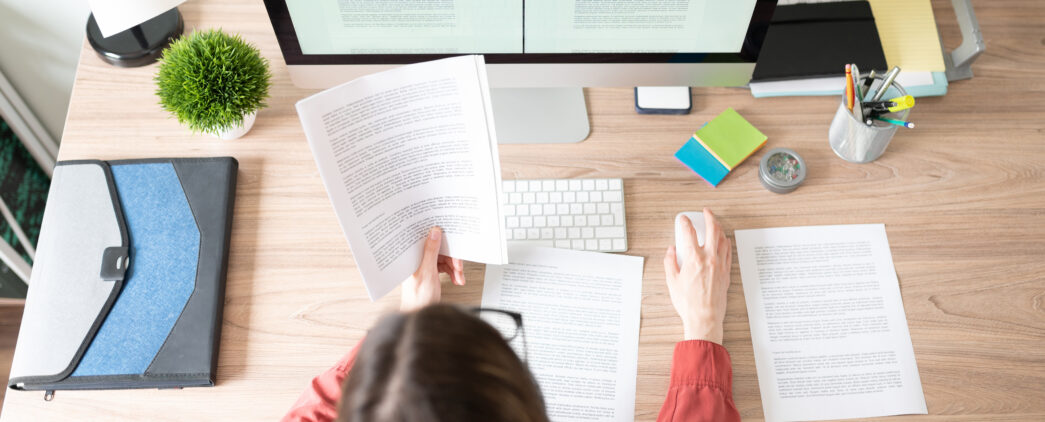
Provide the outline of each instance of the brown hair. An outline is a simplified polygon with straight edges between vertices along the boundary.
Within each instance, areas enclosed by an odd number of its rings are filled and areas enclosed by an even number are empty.
[[[548,422],[542,396],[533,376],[497,330],[471,313],[449,305],[432,305],[411,313],[390,315],[381,319],[369,333],[345,382],[340,404],[338,421],[348,422],[395,421],[499,421]]]

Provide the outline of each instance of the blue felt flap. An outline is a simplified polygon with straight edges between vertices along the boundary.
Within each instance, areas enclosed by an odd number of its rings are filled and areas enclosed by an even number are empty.
[[[111,169],[130,238],[130,264],[123,288],[105,320],[92,341],[72,376],[124,375],[143,374],[164,343],[194,290],[200,246],[200,232],[172,163],[112,164]]]

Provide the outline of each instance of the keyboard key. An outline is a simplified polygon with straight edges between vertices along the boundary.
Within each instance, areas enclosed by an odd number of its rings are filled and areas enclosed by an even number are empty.
[[[568,227],[576,225],[574,223],[573,216],[568,215],[560,216],[561,220],[562,226]]]
[[[529,185],[527,181],[517,181],[516,188],[516,192],[528,192],[529,190]]]
[[[549,202],[556,204],[564,202],[563,201],[563,193],[561,192],[551,192],[549,196]]]
[[[594,203],[594,202],[598,202],[599,203],[603,202],[603,192],[597,191],[590,193],[590,201]]]
[[[530,215],[530,207],[526,205],[518,205],[516,208],[516,214],[522,216]]]
[[[555,213],[556,208],[554,204],[544,204],[542,207],[542,214],[547,215],[554,215]]]
[[[568,179],[569,185],[569,190],[572,191],[580,191],[582,185],[581,180],[577,179],[570,179],[569,181]]]
[[[580,239],[581,237],[581,232],[580,228],[574,227],[572,227],[568,229],[568,235],[567,237],[571,239]]]
[[[565,228],[559,227],[554,229],[554,238],[557,239],[566,239],[567,237],[567,229]]]
[[[622,180],[620,179],[610,179],[609,182],[609,189],[612,190],[622,190]]]
[[[522,202],[522,198],[520,193],[512,193],[510,194],[509,195],[509,200],[508,202],[512,204],[518,204]]]
[[[595,237],[594,230],[592,227],[585,227],[581,228],[581,237],[585,239],[590,239]]]
[[[577,250],[583,250],[584,248],[584,240],[577,239],[571,241],[571,248]]]
[[[577,201],[576,196],[576,192],[575,192],[569,191],[571,192],[564,192],[563,195],[563,202],[569,203],[573,203]]]
[[[501,196],[501,204],[508,203],[509,195],[508,193],[502,193]]]
[[[622,251],[623,251],[627,250],[626,245],[625,239],[613,239],[613,250]]]
[[[544,228],[540,229],[540,238],[546,240],[552,239],[554,237],[553,232],[554,234],[553,229],[549,228]]]
[[[593,251],[598,250],[598,244],[597,240],[593,239],[587,239],[589,240],[585,240],[585,250]]]
[[[621,191],[606,191],[603,196],[605,201],[610,202],[619,202],[623,201]]]
[[[554,247],[558,248],[569,249],[570,247],[570,241],[568,240],[555,240],[554,243]]]
[[[611,203],[610,206],[611,212],[617,213],[618,212],[623,212],[623,204],[619,203]]]
[[[587,203],[583,204],[583,212],[586,214],[595,214],[596,212],[596,204],[592,203]]]
[[[569,205],[567,204],[557,204],[556,207],[556,214],[562,215],[567,214],[569,214]]]
[[[598,215],[593,214],[591,215],[587,215],[587,220],[588,226],[599,226],[600,224],[600,219]]]
[[[558,227],[561,225],[560,221],[560,217],[557,215],[549,215],[547,218],[547,222],[549,227]]]
[[[533,217],[533,226],[539,228],[546,227],[547,225],[546,217],[544,216],[537,216]]]
[[[532,204],[536,202],[536,198],[535,193],[532,192],[522,193],[522,203],[527,204]]]
[[[599,239],[599,249],[602,250],[607,251],[612,250],[612,241],[609,239]]]
[[[534,227],[533,226],[533,217],[529,216],[523,216],[525,217],[520,217],[520,222],[519,227],[526,228]]]
[[[513,205],[504,205],[503,207],[503,211],[505,216],[512,216],[516,215],[516,207]]]
[[[595,189],[601,191],[607,190],[608,188],[608,180],[604,179],[597,179],[595,182]]]
[[[609,214],[603,214],[601,215],[600,216],[600,225],[605,226],[610,226],[614,225],[614,219],[613,215]]]
[[[582,186],[582,190],[586,191],[590,191],[595,190],[595,184],[594,180],[590,179],[583,179],[582,181],[581,179]]]
[[[577,226],[586,226],[587,224],[587,220],[586,216],[582,215],[575,215],[574,218],[574,225]]]
[[[549,194],[546,192],[538,192],[536,195],[536,202],[539,204],[544,204],[549,202]]]
[[[529,191],[532,192],[537,192],[541,190],[541,181],[537,180],[533,180],[529,182]]]
[[[577,202],[584,203],[589,202],[589,193],[587,192],[581,191],[583,192],[577,192],[576,199]]]
[[[621,225],[622,227],[625,223],[625,221],[624,216],[622,212],[614,212],[613,214],[614,216],[616,226],[617,225]]]
[[[506,181],[502,181],[502,191],[506,193],[516,192],[515,191],[515,181],[513,180],[504,180]]]
[[[520,222],[519,221],[519,217],[507,217],[506,220],[506,227],[509,228],[515,228],[519,227]]]
[[[583,213],[583,209],[582,204],[576,203],[572,203],[574,204],[570,204],[570,214],[575,214],[573,215],[581,214]]]
[[[560,179],[555,181],[555,190],[560,191],[566,191],[568,188],[568,181],[563,179]]]
[[[554,247],[554,242],[550,240],[514,240],[512,245],[523,245],[543,247]]]
[[[542,183],[542,191],[549,192],[555,190],[555,181],[553,180],[543,180]]]
[[[540,233],[539,229],[534,228],[531,228],[527,229],[527,238],[530,239],[537,240],[535,239],[540,239]]]
[[[530,215],[538,215],[542,214],[543,208],[543,206],[538,204],[534,204],[530,205]]]
[[[506,240],[513,240],[513,230],[509,229],[507,229],[506,228],[505,233]]]
[[[605,226],[601,227],[595,227],[596,237],[601,238],[621,238],[625,237],[625,228],[618,226]]]
[[[518,229],[513,229],[513,236],[514,240],[525,240],[526,238],[526,233],[525,229],[517,228]]]
[[[603,202],[597,204],[597,212],[601,214],[608,214],[610,211],[610,205],[607,203]]]

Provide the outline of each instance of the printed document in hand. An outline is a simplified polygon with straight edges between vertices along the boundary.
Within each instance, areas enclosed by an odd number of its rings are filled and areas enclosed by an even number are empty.
[[[735,234],[764,412],[767,421],[819,420],[927,413],[899,288],[884,225],[870,224],[737,230]]]
[[[541,388],[550,418],[556,422],[583,421],[633,421],[634,417],[643,261],[642,257],[537,247],[513,246],[510,250],[511,264],[501,266],[487,266],[481,307],[514,311],[522,314],[525,343],[518,338],[511,342],[519,355],[525,357]]]
[[[430,228],[438,225],[444,232],[441,254],[471,261],[492,264],[507,264],[507,249],[500,196],[501,173],[483,56],[462,56],[404,66],[356,79],[297,102],[297,110],[324,184],[372,301],[390,292],[416,270],[420,262],[424,239]]]

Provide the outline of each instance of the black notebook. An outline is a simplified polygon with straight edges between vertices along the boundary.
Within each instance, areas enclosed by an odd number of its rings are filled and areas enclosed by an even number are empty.
[[[161,388],[214,385],[237,169],[237,160],[229,157],[108,161],[66,161],[57,163],[48,197],[9,382],[10,388],[32,390],[134,388]]]
[[[839,2],[777,6],[752,76],[752,82],[776,81],[844,75],[845,63],[855,63],[864,73],[873,69],[879,72],[887,71],[887,64],[869,3],[865,1]]]

